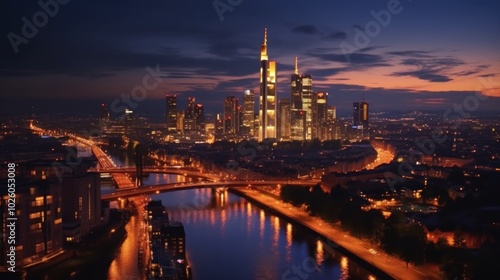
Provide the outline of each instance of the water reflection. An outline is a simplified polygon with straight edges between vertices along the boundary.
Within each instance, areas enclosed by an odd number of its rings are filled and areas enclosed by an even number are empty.
[[[251,280],[258,279],[267,280],[282,279],[285,272],[294,266],[301,266],[306,259],[312,263],[307,263],[308,269],[314,263],[319,268],[307,274],[309,280],[338,279],[371,279],[369,274],[357,264],[337,252],[334,257],[329,256],[323,244],[313,235],[263,210],[240,197],[226,191],[219,193],[210,189],[197,189],[153,195],[151,199],[161,199],[172,219],[182,221],[185,225],[188,259],[192,267],[195,280],[228,279]],[[122,279],[129,266],[137,271],[135,252],[138,242],[137,236],[132,239],[133,230],[129,228],[130,222],[127,226],[128,236],[121,248],[118,256],[111,264],[107,273],[108,279]],[[152,174],[144,182],[173,183],[180,176],[164,174]],[[292,277],[284,279],[295,279]]]
[[[293,227],[291,223],[287,223],[286,230],[286,260],[289,261],[291,260],[292,246],[292,227]]]
[[[349,261],[347,257],[343,256],[340,261],[341,277],[340,279],[342,280],[346,280],[349,279]]]
[[[315,256],[316,262],[318,265],[322,265],[324,260],[324,255],[323,242],[318,239],[316,242],[316,252]]]

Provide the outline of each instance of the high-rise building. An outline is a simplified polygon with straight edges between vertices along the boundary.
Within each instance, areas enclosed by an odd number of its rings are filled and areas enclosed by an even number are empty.
[[[104,103],[102,103],[100,108],[99,125],[101,132],[102,133],[106,132],[108,128],[110,121],[110,114],[107,105]]]
[[[369,105],[367,102],[363,101],[361,102],[354,102],[353,105],[353,126],[359,129],[367,129],[369,124]]]
[[[314,133],[313,138],[317,138],[321,140],[326,140],[328,131],[327,127],[328,111],[327,102],[328,92],[315,92],[313,95],[313,131]]]
[[[133,111],[128,109],[125,109],[124,123],[125,129],[125,134],[130,134],[132,131],[133,124],[134,120]]]
[[[178,131],[177,130],[177,99],[176,95],[171,95],[167,94],[166,97],[166,121],[167,131],[172,132]]]
[[[239,127],[239,112],[238,99],[234,96],[227,96],[224,102],[224,134],[229,135],[234,135],[238,133]]]
[[[177,130],[183,134],[184,132],[184,118],[185,114],[184,110],[181,110],[177,111]]]
[[[214,127],[215,133],[214,131],[215,136],[215,140],[220,140],[223,138],[224,130],[224,118],[223,114],[217,113],[219,114],[216,114]]]
[[[296,58],[295,63],[295,68],[294,72],[291,76],[291,110],[294,111],[304,110],[306,115],[306,125],[305,138],[301,140],[311,140],[315,136],[314,115],[313,95],[312,86],[312,76],[308,74],[299,74],[298,67],[298,58]],[[291,116],[292,118],[297,117],[303,118],[303,115],[296,113],[292,113]],[[301,133],[296,132],[295,135],[300,135]],[[296,120],[291,120],[292,124]]]
[[[291,111],[291,134],[290,136],[291,140],[296,141],[304,141],[304,140],[306,136],[306,116],[307,112],[304,110],[295,110]]]
[[[261,47],[260,64],[260,84],[259,107],[259,141],[268,138],[276,138],[276,127],[277,123],[276,119],[277,115],[276,113],[277,103],[277,61],[269,61],[267,51],[267,28],[265,28],[264,41]]]
[[[196,104],[196,106],[194,112],[196,129],[198,133],[204,133],[205,129],[205,121],[204,108],[202,104]]]
[[[242,134],[254,136],[254,125],[255,103],[255,95],[253,90],[248,90],[248,89],[244,91],[243,102],[243,107]]]
[[[278,122],[278,139],[280,139],[280,141],[289,141],[290,139],[291,125],[291,99],[289,98],[281,98],[279,99]]]
[[[184,116],[183,129],[184,133],[191,134],[196,132],[196,121],[195,110],[196,106],[195,99],[194,97],[188,97],[188,106],[186,112],[185,110]]]

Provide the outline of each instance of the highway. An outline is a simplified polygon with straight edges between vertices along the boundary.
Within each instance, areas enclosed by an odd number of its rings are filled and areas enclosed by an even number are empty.
[[[108,155],[103,152],[99,147],[90,143],[90,145],[88,144],[91,148],[98,161],[101,168],[106,169],[112,169],[116,168],[116,166]],[[133,188],[136,186],[129,177],[124,173],[111,173],[112,176],[116,184],[118,189],[122,189]],[[130,168],[131,170],[126,173],[131,173],[135,172],[135,168]],[[84,140],[88,142],[88,140]]]

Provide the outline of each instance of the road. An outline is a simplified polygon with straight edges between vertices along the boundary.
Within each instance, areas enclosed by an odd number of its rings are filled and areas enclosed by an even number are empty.
[[[284,203],[280,200],[259,191],[245,188],[237,190],[281,213],[286,216],[323,235],[333,242],[337,243],[349,251],[375,266],[395,279],[413,280],[428,279],[442,279],[436,266],[428,265],[424,265],[416,267],[410,265],[407,269],[406,263],[396,258],[383,253],[381,249],[373,245],[368,242],[351,236],[346,232],[339,228],[326,223],[319,218],[310,216],[306,211],[300,208],[292,207],[290,204]]]

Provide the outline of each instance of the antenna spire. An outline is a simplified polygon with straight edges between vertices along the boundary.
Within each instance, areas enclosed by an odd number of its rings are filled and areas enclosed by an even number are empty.
[[[294,70],[295,74],[299,74],[298,67],[298,57],[295,57],[295,72]]]
[[[264,45],[267,45],[267,28],[265,28],[264,33]]]

